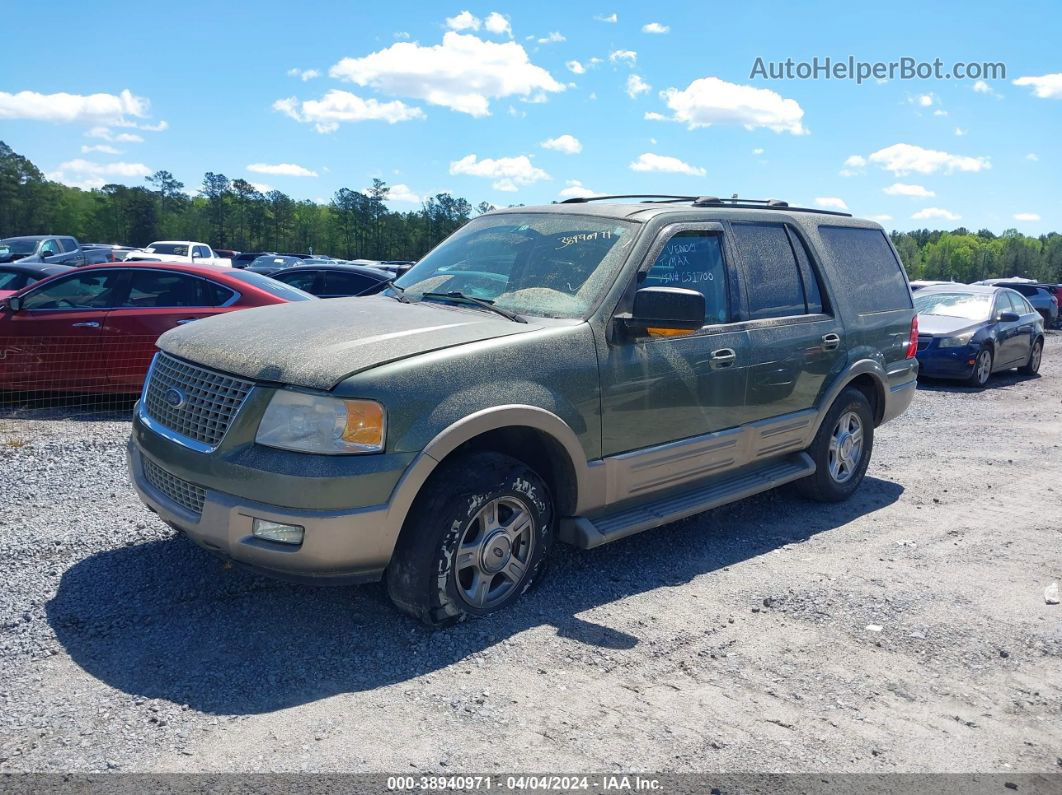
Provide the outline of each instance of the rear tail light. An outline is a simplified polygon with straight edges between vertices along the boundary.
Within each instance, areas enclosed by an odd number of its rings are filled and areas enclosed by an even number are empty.
[[[911,359],[916,357],[918,345],[918,326],[917,313],[912,319],[909,339],[905,359]]]

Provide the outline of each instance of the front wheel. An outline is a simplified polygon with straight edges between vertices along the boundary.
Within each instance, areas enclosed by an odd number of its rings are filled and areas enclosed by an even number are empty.
[[[796,482],[799,492],[809,498],[823,502],[839,502],[851,496],[863,480],[872,453],[874,430],[873,412],[867,397],[858,389],[846,388],[836,400],[820,426],[815,438],[807,451],[816,465],[816,473]]]
[[[968,383],[972,386],[979,388],[983,388],[987,383],[992,373],[994,357],[991,349],[986,347],[980,351],[975,359],[974,369],[968,379]]]
[[[516,459],[496,453],[478,453],[444,464],[431,478],[411,510],[386,575],[388,593],[397,607],[433,627],[447,626],[473,616],[482,616],[505,608],[528,589],[541,572],[555,533],[553,500],[543,479],[532,469]]]

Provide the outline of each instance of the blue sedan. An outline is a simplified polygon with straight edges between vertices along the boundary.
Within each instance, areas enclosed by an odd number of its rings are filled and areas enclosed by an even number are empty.
[[[1017,367],[1025,374],[1036,374],[1040,365],[1044,342],[1043,319],[1021,294],[1006,288],[950,284],[924,288],[915,294],[914,303],[918,316],[918,340],[917,355],[920,375],[938,378],[959,379],[978,387],[984,387],[993,373]]]

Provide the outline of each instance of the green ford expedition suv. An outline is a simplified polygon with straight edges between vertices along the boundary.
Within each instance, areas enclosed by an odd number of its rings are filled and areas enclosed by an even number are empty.
[[[915,393],[917,330],[907,279],[895,251],[879,225],[838,213],[790,208],[785,203],[689,197],[611,197],[625,202],[584,200],[490,212],[469,222],[378,296],[306,302],[248,310],[199,321],[164,334],[135,413],[128,460],[134,484],[146,505],[201,546],[265,573],[317,582],[361,582],[384,578],[396,606],[434,626],[492,612],[513,602],[539,575],[555,538],[587,549],[790,482],[815,500],[844,500],[860,485],[870,458],[875,427],[905,411]]]

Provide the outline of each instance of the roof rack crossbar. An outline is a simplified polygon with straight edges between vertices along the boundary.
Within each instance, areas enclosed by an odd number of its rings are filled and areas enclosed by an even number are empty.
[[[694,207],[726,207],[734,209],[768,209],[812,213],[844,217],[852,217],[851,213],[826,209],[791,206],[784,200],[772,199],[721,198],[712,196],[688,196],[657,194],[630,194],[628,195],[608,195],[568,198],[559,203],[584,203],[614,199],[633,199],[652,200],[645,203],[666,203],[691,202]]]
[[[699,197],[693,196],[657,194],[629,194],[627,195],[607,195],[584,197],[574,197],[563,200],[561,203],[585,203],[593,201],[597,201],[615,199],[663,199],[675,201],[694,201]]]

